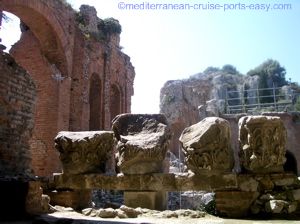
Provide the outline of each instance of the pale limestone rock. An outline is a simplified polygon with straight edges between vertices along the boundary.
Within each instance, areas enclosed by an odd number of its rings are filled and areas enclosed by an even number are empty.
[[[118,140],[117,147],[118,155],[117,153],[118,166],[123,174],[135,174],[158,173],[163,171],[163,162],[169,145],[169,141],[171,134],[165,116],[161,114],[120,114],[113,121],[112,128],[116,138]]]
[[[125,212],[119,209],[116,209],[117,213],[117,217],[120,218],[128,218],[128,217]]]
[[[64,132],[59,132],[55,139],[55,145],[56,149],[60,152],[60,159],[62,163],[64,173],[69,174],[99,173],[104,173],[105,171],[106,163],[112,155],[112,151],[114,146],[114,141],[113,132],[109,131],[100,131],[78,132],[70,132],[62,131]]]
[[[97,216],[103,218],[113,218],[117,217],[118,213],[117,211],[111,208],[109,208],[103,209],[101,208],[97,210]]]
[[[275,199],[274,198],[274,196],[269,193],[267,194],[265,194],[259,197],[261,198],[259,199],[267,201]]]
[[[208,171],[211,172],[230,172],[233,166],[233,154],[230,143],[230,128],[229,123],[225,120],[221,118],[213,117],[209,117],[185,129],[182,133],[179,139],[182,145],[183,151],[185,155],[186,163],[188,168],[195,173],[199,173]]]
[[[275,214],[281,213],[284,208],[288,206],[288,202],[281,200],[271,200],[267,202],[266,201],[265,208],[266,212],[271,213],[277,213]]]
[[[91,208],[88,208],[84,209],[80,212],[84,215],[87,216],[91,216],[92,213],[95,212],[95,209]]]
[[[241,165],[246,171],[259,173],[282,172],[283,170],[283,166],[286,160],[285,155],[286,131],[282,121],[279,117],[263,116],[244,116],[239,121],[239,131],[240,153],[240,159]]]
[[[123,204],[120,208],[120,210],[124,212],[128,218],[135,218],[139,215],[142,214],[141,211],[135,209],[124,205]]]

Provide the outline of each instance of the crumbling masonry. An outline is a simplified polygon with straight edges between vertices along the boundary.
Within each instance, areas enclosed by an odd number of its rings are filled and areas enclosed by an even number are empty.
[[[121,28],[117,20],[112,19],[102,20],[98,18],[95,8],[88,6],[82,6],[79,13],[75,11],[63,1],[57,0],[0,0],[0,11],[8,11],[19,17],[21,21],[21,39],[11,48],[10,53],[14,58],[17,64],[21,65],[30,75],[35,84],[37,94],[33,113],[35,123],[30,141],[30,167],[37,176],[49,176],[53,173],[62,171],[58,153],[54,148],[53,140],[58,131],[108,130],[111,126],[111,121],[117,114],[130,112],[131,100],[133,93],[134,70],[129,57],[120,50],[119,43]],[[14,77],[8,76],[5,82],[10,83]],[[21,88],[22,83],[16,83],[16,88]],[[1,81],[4,81],[3,77],[4,73],[1,73]],[[7,97],[4,92],[0,97]],[[1,155],[5,152],[1,148]],[[2,155],[6,158],[10,155]],[[33,97],[35,95],[27,93]]]

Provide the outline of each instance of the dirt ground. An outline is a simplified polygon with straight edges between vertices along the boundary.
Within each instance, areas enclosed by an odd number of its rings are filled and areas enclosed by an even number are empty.
[[[0,222],[0,223],[17,224],[79,224],[262,224],[266,223],[271,224],[278,224],[282,223],[295,224],[297,223],[300,224],[300,221],[292,220],[252,220],[230,219],[225,219],[213,216],[207,215],[203,218],[167,218],[147,217],[131,218],[121,219],[117,218],[113,219],[107,219],[91,217],[88,217],[76,212],[56,212],[51,214],[39,216],[32,220],[13,222]]]

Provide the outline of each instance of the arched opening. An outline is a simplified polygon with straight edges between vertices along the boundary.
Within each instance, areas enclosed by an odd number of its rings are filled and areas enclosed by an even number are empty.
[[[112,119],[118,115],[118,114],[122,113],[122,105],[121,98],[122,100],[121,93],[121,92],[119,88],[116,84],[114,84],[111,86],[110,99],[111,99],[110,102],[111,103],[110,106],[111,119]]]
[[[91,75],[90,84],[89,98],[90,110],[89,129],[90,130],[100,130],[101,128],[101,114],[102,96],[102,92],[101,81],[98,74],[95,73]]]
[[[297,175],[298,175],[297,166],[297,161],[295,157],[290,151],[286,151],[286,163],[284,165],[284,171],[289,172],[291,172]]]
[[[45,7],[39,7],[39,4],[32,8],[25,4],[33,4],[33,2],[23,2],[19,1],[17,4],[12,1],[1,1],[0,6],[0,11],[4,9],[6,14],[13,13],[16,17],[12,21],[2,22],[3,25],[1,30],[2,44],[6,45],[8,51],[14,58],[17,63],[27,70],[34,82],[37,90],[37,97],[35,103],[34,120],[35,122],[32,137],[29,141],[31,162],[30,166],[33,170],[35,175],[42,176],[50,176],[54,172],[60,172],[61,168],[58,153],[54,148],[53,144],[53,140],[58,131],[58,115],[60,107],[60,84],[66,75],[68,75],[67,69],[67,65],[61,45],[60,39],[55,29],[56,21],[51,21],[46,18],[48,14],[41,13],[39,10],[49,10]],[[19,23],[18,30],[12,33],[2,28],[5,26],[9,27],[11,22]],[[11,36],[16,36],[21,38],[15,39],[16,43],[11,42],[7,45],[6,41]]]

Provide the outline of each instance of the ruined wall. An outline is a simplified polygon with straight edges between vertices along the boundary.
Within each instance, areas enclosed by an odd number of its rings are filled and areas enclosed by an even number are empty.
[[[36,95],[36,89],[33,81],[28,73],[24,69],[17,65],[12,57],[5,53],[1,52],[0,55],[0,142],[1,140],[0,149],[0,176],[15,175],[27,176],[32,174],[30,167],[30,154],[28,141],[31,135],[34,123],[34,110]]]
[[[134,69],[128,56],[121,52],[119,44],[119,35],[121,30],[108,29],[104,20],[98,18],[95,8],[88,6],[82,6],[80,12],[76,12],[67,4],[59,0],[34,0],[30,1],[24,0],[1,0],[0,5],[0,11],[9,11],[19,17],[22,22],[21,29],[22,33],[21,38],[12,48],[10,52],[18,63],[28,71],[36,84],[37,88],[37,103],[34,114],[35,122],[32,139],[30,139],[31,167],[36,175],[43,176],[50,176],[54,172],[62,172],[58,154],[54,147],[53,139],[59,131],[73,131],[110,129],[111,121],[116,114],[130,112],[131,98],[133,91]],[[112,20],[119,27],[118,21]]]
[[[35,125],[32,137],[30,141],[30,147],[32,158],[32,167],[34,167],[36,173],[43,175],[47,173],[47,170],[56,170],[56,164],[50,164],[54,161],[46,158],[58,158],[58,154],[55,150],[51,150],[53,145],[53,137],[56,135],[58,127],[57,128],[58,114],[57,112],[59,99],[58,96],[58,88],[57,81],[52,78],[53,72],[49,63],[41,53],[40,50],[40,46],[38,41],[30,30],[28,30],[22,34],[20,41],[9,51],[19,64],[27,70],[36,84],[38,94],[35,115]],[[26,55],[30,55],[30,57],[26,57]]]
[[[249,87],[253,85],[249,80],[249,77],[238,74],[234,74],[234,75],[218,71],[214,73],[200,73],[192,76],[187,79],[167,81],[161,90],[160,97],[160,113],[165,114],[170,124],[174,134],[171,140],[171,151],[178,156],[178,138],[185,127],[189,126],[196,123],[207,116],[204,112],[209,111],[214,112],[214,104],[219,106],[220,112],[224,106],[224,101],[226,94],[226,90],[229,89],[236,90],[242,87],[245,83],[249,83]],[[216,103],[207,103],[216,98]]]

